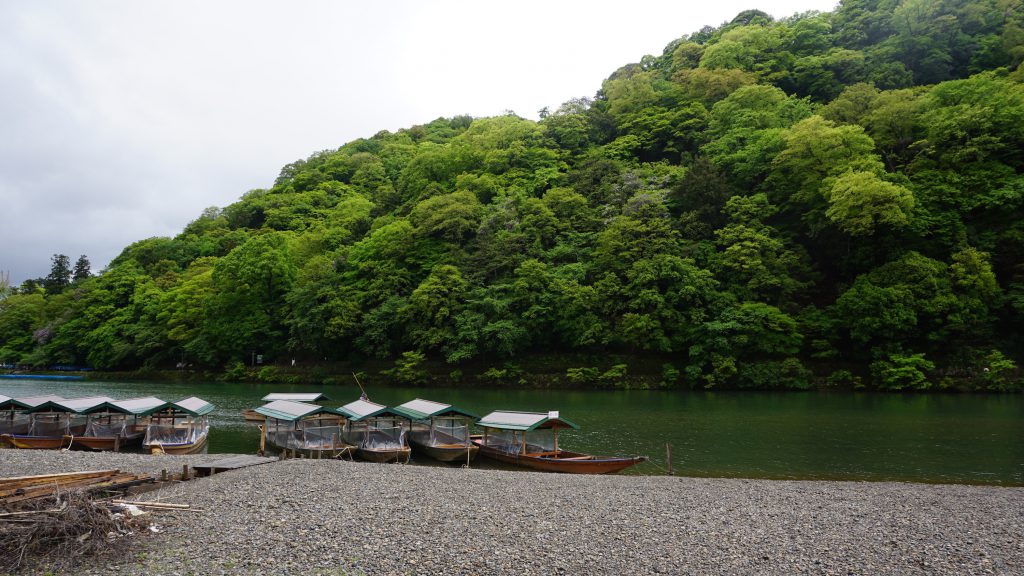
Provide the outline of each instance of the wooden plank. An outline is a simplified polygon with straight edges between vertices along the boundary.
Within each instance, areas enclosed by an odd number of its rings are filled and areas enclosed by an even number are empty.
[[[245,456],[236,456],[203,464],[193,465],[193,469],[206,471],[217,470],[229,470],[242,468],[274,462],[279,459],[271,457]]]
[[[37,480],[48,481],[55,479],[67,477],[87,477],[103,475],[112,475],[121,472],[117,468],[110,470],[100,470],[62,473],[41,475],[13,477],[0,478],[0,484],[8,482],[17,482]]]

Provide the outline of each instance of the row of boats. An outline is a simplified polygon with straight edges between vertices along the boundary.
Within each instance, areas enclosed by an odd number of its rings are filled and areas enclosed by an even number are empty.
[[[104,396],[68,399],[54,394],[17,398],[0,395],[0,446],[27,449],[53,449],[70,448],[117,451],[141,447],[150,453],[189,454],[205,450],[209,431],[208,415],[215,409],[213,405],[197,397],[190,397],[172,403],[152,396],[120,400]]]
[[[243,413],[246,419],[261,424],[260,452],[278,451],[313,458],[356,458],[373,462],[409,462],[413,452],[444,462],[470,463],[479,455],[513,465],[546,471],[596,474],[617,472],[647,459],[641,456],[626,457],[602,456],[566,451],[559,447],[558,431],[579,427],[556,411],[547,413],[495,411],[482,417],[449,404],[419,398],[391,407],[372,402],[364,397],[334,409],[317,403],[328,398],[318,393],[273,393],[263,398],[263,405]],[[209,433],[209,416],[215,406],[195,396],[170,403],[152,396],[120,400],[103,396],[69,399],[54,395],[13,398],[0,395],[0,446],[33,449],[143,450],[155,454],[190,454],[205,450]],[[473,425],[480,427],[481,433],[470,433]]]
[[[622,457],[593,455],[563,450],[559,447],[558,430],[578,429],[577,425],[557,412],[540,413],[528,412],[494,411],[481,418],[471,412],[448,404],[419,398],[391,407],[372,402],[364,397],[334,409],[313,403],[327,399],[321,394],[277,394],[264,396],[265,405],[243,412],[247,420],[262,421],[261,452],[269,447],[314,458],[354,456],[371,462],[408,462],[413,451],[442,462],[469,463],[479,455],[509,464],[543,471],[597,474],[617,472],[646,460],[643,456]],[[483,433],[470,434],[472,425],[478,426]]]

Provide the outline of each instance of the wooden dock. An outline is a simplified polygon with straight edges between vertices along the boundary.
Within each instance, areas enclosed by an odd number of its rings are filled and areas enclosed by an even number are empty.
[[[222,459],[207,463],[194,465],[193,468],[197,476],[203,477],[230,470],[234,470],[278,461],[277,457],[262,457],[256,456],[242,455]]]

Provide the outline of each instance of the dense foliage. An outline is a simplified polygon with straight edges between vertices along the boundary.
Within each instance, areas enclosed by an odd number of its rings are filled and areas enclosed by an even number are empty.
[[[416,381],[423,358],[444,359],[459,374],[461,366],[490,366],[493,375],[535,353],[605,353],[657,362],[665,386],[761,388],[827,386],[926,389],[948,386],[1005,389],[1018,384],[1024,322],[1024,21],[1022,0],[846,0],[833,13],[808,13],[777,21],[758,11],[747,11],[721,27],[703,29],[612,73],[594,98],[573,100],[535,122],[511,114],[490,118],[456,117],[352,142],[286,166],[271,188],[251,191],[227,208],[209,208],[176,237],[147,239],[129,246],[100,276],[45,282],[46,290],[23,289],[0,303],[0,359],[37,365],[82,363],[107,370],[170,365],[180,360],[219,368],[247,358],[254,349],[271,358],[396,359],[391,375]],[[627,364],[570,367],[567,380],[596,385],[634,367]]]

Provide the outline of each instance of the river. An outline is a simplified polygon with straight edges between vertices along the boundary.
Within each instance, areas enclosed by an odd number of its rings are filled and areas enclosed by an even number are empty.
[[[927,482],[1024,485],[1024,395],[889,394],[836,392],[695,392],[408,388],[391,387],[369,389],[371,400],[391,406],[419,397],[453,404],[482,416],[492,410],[557,411],[581,426],[579,431],[560,433],[560,444],[567,449],[601,454],[648,455],[652,461],[629,469],[632,474],[663,474],[666,467],[666,443],[672,446],[675,473],[688,476]],[[314,388],[274,384],[0,380],[0,394],[17,397],[50,392],[67,397],[105,395],[120,399],[147,394],[174,401],[194,394],[215,404],[209,446],[211,452],[254,453],[260,437],[256,427],[243,421],[239,411],[260,405],[260,398],[270,392],[320,391],[332,398],[326,405],[337,406],[358,398],[359,390],[353,385]]]

